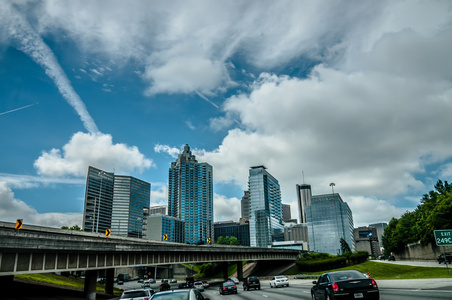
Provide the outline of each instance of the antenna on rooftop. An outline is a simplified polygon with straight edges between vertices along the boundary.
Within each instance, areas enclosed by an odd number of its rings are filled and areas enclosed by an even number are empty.
[[[302,169],[302,172],[303,184],[305,184],[304,172]]]

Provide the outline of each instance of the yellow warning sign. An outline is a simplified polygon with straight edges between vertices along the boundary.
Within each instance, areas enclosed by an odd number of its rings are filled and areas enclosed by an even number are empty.
[[[163,240],[166,241],[168,240],[168,235],[166,234],[163,235]]]
[[[111,229],[106,229],[105,234],[105,236],[110,236],[111,234]]]
[[[15,229],[20,230],[18,229],[22,229],[23,221],[23,219],[17,219],[16,222]]]
[[[207,238],[207,243],[210,244],[211,242],[211,238]]]

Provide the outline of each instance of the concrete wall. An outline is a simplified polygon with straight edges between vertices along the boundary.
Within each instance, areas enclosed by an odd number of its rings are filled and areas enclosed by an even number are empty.
[[[451,253],[452,251],[452,246],[443,246],[439,247],[430,243],[424,246],[419,243],[410,244],[406,247],[404,252],[395,255],[396,259],[405,260],[437,260],[437,258],[443,251]]]

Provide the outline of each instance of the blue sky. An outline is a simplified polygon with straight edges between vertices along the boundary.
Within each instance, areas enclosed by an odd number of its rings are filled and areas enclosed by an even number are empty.
[[[168,168],[183,145],[189,144],[199,161],[210,163],[214,168],[214,221],[237,220],[240,216],[240,200],[247,185],[249,166],[262,165],[280,182],[283,202],[291,205],[293,218],[297,216],[295,184],[311,183],[314,195],[331,192],[330,182],[352,209],[356,226],[388,221],[416,207],[423,194],[431,190],[438,179],[451,181],[452,111],[452,3],[448,1],[359,1],[208,1],[173,1],[164,4],[156,1],[3,1],[0,5],[0,139],[0,220],[9,222],[22,217],[25,223],[54,226],[81,224],[86,174],[89,165],[122,175],[130,175],[152,183],[151,205],[167,204]]]

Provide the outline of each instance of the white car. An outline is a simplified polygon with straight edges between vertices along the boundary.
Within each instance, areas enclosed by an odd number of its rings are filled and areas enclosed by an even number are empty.
[[[204,291],[204,286],[202,281],[197,281],[195,282],[193,287],[198,290],[200,291]]]
[[[122,300],[132,300],[130,299],[137,300],[146,300],[150,299],[154,292],[152,289],[132,289],[134,290],[130,290],[124,291],[120,298]]]
[[[234,283],[239,284],[239,279],[234,277],[232,278],[230,278],[230,280],[236,282]]]
[[[276,287],[274,288],[285,286],[289,287],[289,282],[288,278],[282,275],[278,275],[280,276],[274,276],[270,281],[270,286],[271,288]]]

